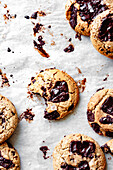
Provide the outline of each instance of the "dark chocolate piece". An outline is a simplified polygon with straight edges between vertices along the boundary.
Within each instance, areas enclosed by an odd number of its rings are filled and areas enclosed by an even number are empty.
[[[93,111],[87,111],[87,117],[89,122],[94,122],[95,118],[94,117],[94,113],[91,112]]]
[[[102,41],[106,41],[104,42],[109,41],[113,41],[113,14],[110,14],[104,18],[103,19],[102,23],[99,29],[99,31],[98,38]]]
[[[16,165],[11,161],[12,160],[6,159],[1,155],[1,150],[0,152],[0,166],[1,166],[7,169],[12,168]]]
[[[112,124],[113,122],[113,118],[111,118],[108,114],[106,117],[102,117],[99,121],[100,123],[105,124]]]
[[[84,142],[78,141],[72,141],[70,144],[70,151],[73,153],[77,153],[78,155],[82,155],[82,157],[86,157],[93,158],[92,152],[93,154],[95,151],[96,146],[95,145],[93,142],[87,141],[82,141]]]
[[[49,120],[53,120],[57,119],[60,115],[57,111],[54,111],[49,113],[45,110],[44,114],[44,118]]]
[[[95,132],[100,134],[101,136],[102,132],[100,130],[100,126],[96,123],[92,123],[91,126]]]
[[[80,170],[90,170],[89,165],[87,161],[81,161],[79,165],[78,166],[78,167],[73,166],[69,165],[66,163],[61,165],[62,170],[76,170],[78,168]]]
[[[63,102],[68,100],[69,98],[68,87],[67,82],[63,81],[58,81],[54,84],[56,85],[51,89],[50,93],[50,97],[48,101],[50,101],[54,103]]]
[[[71,14],[70,21],[69,22],[72,28],[74,29],[76,27],[77,23],[77,9],[74,5],[73,3],[70,8]]]
[[[108,8],[104,3],[103,5],[103,0],[76,0],[76,2],[80,5],[79,14],[81,18],[83,21],[87,21],[88,23],[89,25],[93,19],[99,14],[108,9]]]
[[[112,98],[111,96],[107,98],[102,105],[101,108],[102,111],[108,114],[113,115],[113,96]]]

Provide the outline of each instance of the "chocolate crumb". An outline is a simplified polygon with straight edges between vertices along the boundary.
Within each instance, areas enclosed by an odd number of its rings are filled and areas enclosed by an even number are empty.
[[[103,81],[107,81],[107,80],[109,76],[108,73],[105,78],[104,77]]]
[[[34,47],[37,51],[38,50],[39,53],[44,57],[49,58],[50,57],[48,53],[43,49],[43,45],[39,43],[39,44],[34,40],[33,39]]]
[[[30,111],[32,111],[32,107],[31,109],[26,109],[26,111],[22,113],[19,117],[19,123],[23,118],[30,123],[32,120],[33,122],[33,119],[35,115],[36,114],[34,114]]]
[[[10,76],[11,77],[13,77],[12,73]]]
[[[51,25],[49,25],[48,28],[51,28]]]
[[[77,32],[75,36],[75,38],[78,38],[81,42],[82,38],[81,40],[81,34]]]
[[[108,160],[111,160],[113,158],[109,157],[108,156]]]
[[[42,146],[39,148],[43,153],[43,157],[44,159],[48,159],[49,157],[50,156],[46,156],[48,150],[49,150],[47,146]]]
[[[24,17],[24,18],[29,19],[31,18],[27,15],[25,16]]]
[[[74,46],[71,44],[63,50],[68,53],[75,51],[74,50]]]
[[[34,35],[35,37],[37,32],[38,34],[41,29],[42,29],[43,25],[39,23],[37,23],[33,29],[34,33]]]
[[[72,38],[68,38],[70,39],[67,41],[71,42],[72,40]]]
[[[8,46],[7,52],[11,52],[11,50]]]

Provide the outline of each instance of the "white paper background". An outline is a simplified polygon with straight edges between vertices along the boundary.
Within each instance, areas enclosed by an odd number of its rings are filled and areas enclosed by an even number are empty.
[[[6,11],[1,4],[0,7],[0,67],[7,75],[11,86],[9,87],[0,88],[0,93],[10,99],[15,104],[18,114],[19,115],[28,108],[33,108],[33,112],[35,113],[34,121],[30,124],[24,120],[20,122],[14,134],[10,139],[10,141],[18,151],[21,159],[21,170],[53,170],[52,159],[43,160],[42,152],[38,149],[41,145],[47,145],[50,150],[47,155],[51,155],[55,146],[63,137],[65,135],[72,133],[82,133],[90,136],[96,140],[101,145],[111,138],[100,136],[95,133],[89,125],[86,117],[87,105],[90,98],[98,88],[104,87],[105,88],[113,88],[113,76],[112,72],[113,68],[113,60],[107,58],[99,54],[93,47],[88,37],[82,37],[82,41],[75,39],[75,32],[70,27],[65,18],[65,8],[66,0],[14,0],[16,1],[8,0],[1,3],[7,4],[11,14],[17,14],[17,18],[12,20],[5,24],[3,17],[3,15]],[[34,101],[27,98],[27,86],[30,82],[30,78],[35,75],[36,72],[49,67],[55,67],[65,71],[75,79],[75,81],[82,80],[85,76],[87,80],[85,91],[80,94],[80,101],[74,112],[62,120],[49,122],[49,121],[43,118],[43,114],[45,106],[44,104],[44,100],[40,98]],[[33,47],[33,26],[30,20],[25,19],[24,16],[27,15],[31,16],[31,14],[37,10],[41,10],[46,12],[48,16],[40,17],[40,23],[44,24],[45,28],[47,28],[49,24],[53,27],[49,31],[53,33],[52,37],[46,29],[43,36],[47,44],[44,47],[49,54],[51,58],[43,58]],[[74,52],[70,53],[66,53],[62,50],[69,45],[68,39],[72,37],[72,43],[74,44],[75,48]],[[112,163],[113,157],[111,161],[107,159],[108,169],[111,170],[113,169]],[[83,74],[78,74],[76,67],[80,68]],[[8,53],[7,49],[9,46],[14,53]],[[53,46],[50,45],[53,39],[57,45]],[[107,74],[109,74],[108,81],[103,81]],[[9,74],[14,74],[12,79]],[[59,35],[63,33],[64,36]],[[45,143],[41,142],[45,140]]]

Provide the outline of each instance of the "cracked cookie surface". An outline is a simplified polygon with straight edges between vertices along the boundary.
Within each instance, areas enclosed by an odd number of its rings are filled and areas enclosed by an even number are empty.
[[[78,87],[76,83],[73,78],[66,73],[57,69],[53,68],[49,68],[51,69],[42,70],[37,76],[32,78],[29,87],[31,92],[35,93],[33,94],[38,94],[42,96],[45,99],[46,105],[47,106],[44,113],[44,118],[48,119],[49,120],[59,119],[62,118],[71,112],[75,107],[79,99],[79,92]]]
[[[93,129],[94,131],[100,135],[108,136],[113,137],[113,89],[104,89],[95,93],[91,98],[88,104],[87,109],[87,118],[90,125]]]
[[[85,135],[77,134],[72,134],[63,138],[58,144],[55,148],[53,154],[53,164],[54,170],[84,170],[104,170],[105,168],[106,162],[104,154],[102,150],[98,144],[95,140]]]
[[[0,146],[0,169],[3,170],[20,170],[20,161],[19,156],[15,148],[9,143],[4,142],[4,144],[3,142]]]
[[[91,35],[90,37],[93,45],[96,49],[99,52],[107,57],[112,58],[113,60],[113,10],[109,11],[111,10],[106,10],[106,11],[97,16],[93,22],[91,26]]]
[[[113,3],[112,0],[68,0],[65,9],[66,7],[66,17],[68,21],[69,19],[70,26],[77,32],[86,36],[89,36],[90,34],[90,26],[96,16],[104,11],[108,9],[112,9],[110,8],[113,7]]]
[[[18,123],[18,118],[16,110],[14,106],[11,102],[10,100],[5,97],[1,95],[0,96],[0,143],[1,143],[8,139],[12,134],[16,128]]]

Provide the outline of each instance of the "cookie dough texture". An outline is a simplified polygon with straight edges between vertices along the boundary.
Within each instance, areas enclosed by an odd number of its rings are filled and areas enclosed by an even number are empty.
[[[77,32],[83,35],[88,36],[90,35],[90,28],[91,24],[96,16],[100,13],[101,13],[107,9],[111,9],[113,6],[113,1],[111,0],[90,0],[86,1],[80,0],[68,0],[66,6],[65,5],[66,15],[66,19],[70,21],[69,22],[72,28]]]
[[[66,170],[70,168],[80,170],[84,169],[85,170],[104,170],[105,168],[106,162],[104,154],[102,150],[98,144],[95,140],[87,136],[79,134],[72,134],[63,138],[57,145],[54,150],[53,155],[53,164],[54,170]]]
[[[4,142],[4,144],[3,142],[0,146],[0,169],[3,170],[20,170],[20,161],[19,156],[15,148],[9,143]]]
[[[37,76],[32,78],[31,81],[31,83],[29,87],[31,91],[32,92],[36,94],[38,93],[39,94],[45,99],[46,105],[47,106],[45,112],[44,118],[46,118],[50,120],[63,118],[65,116],[71,112],[75,107],[79,99],[79,91],[76,83],[73,78],[66,73],[57,69],[53,68],[49,68],[51,69],[42,70]]]
[[[5,97],[1,95],[0,96],[0,143],[1,143],[8,139],[13,133],[17,126],[18,122],[18,118],[16,110],[14,106],[11,102],[10,100]]]
[[[94,131],[100,135],[109,136],[113,137],[113,89],[104,89],[97,92],[91,97],[87,107],[87,115],[88,121],[90,125],[93,129]]]
[[[91,34],[90,38],[93,45],[99,53],[100,53],[106,56],[107,57],[111,58],[113,59],[113,7],[112,10],[107,10],[96,17],[91,26]],[[104,28],[105,36],[107,33],[107,37],[105,37],[109,40],[104,40],[101,39],[103,35],[102,33],[102,36],[99,36],[99,35],[101,28],[102,24],[104,24],[102,28],[102,31]],[[112,20],[108,19],[109,17],[112,18]],[[111,36],[111,41],[108,39],[110,39]],[[108,26],[108,27],[105,26],[109,25]]]

